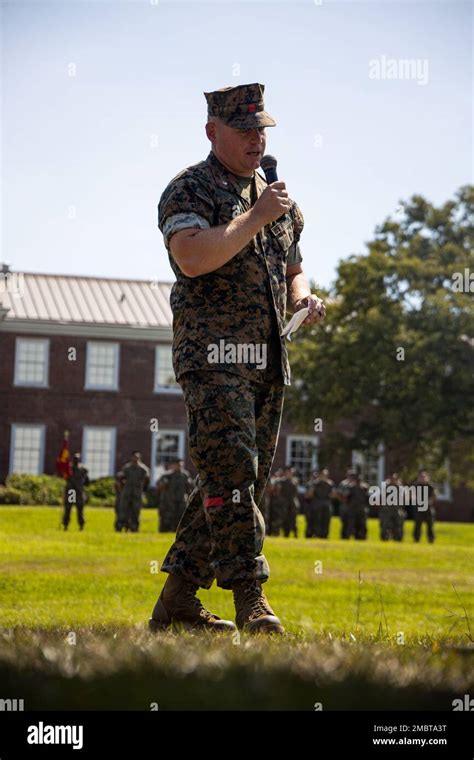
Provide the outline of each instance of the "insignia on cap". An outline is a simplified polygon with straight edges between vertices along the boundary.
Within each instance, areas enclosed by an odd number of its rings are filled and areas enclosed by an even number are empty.
[[[264,109],[264,102],[263,98],[265,86],[259,82],[231,87],[226,87],[210,92],[204,93],[208,106],[208,117],[217,117],[230,127],[241,129],[247,129],[262,128],[268,126],[275,126],[276,122]]]

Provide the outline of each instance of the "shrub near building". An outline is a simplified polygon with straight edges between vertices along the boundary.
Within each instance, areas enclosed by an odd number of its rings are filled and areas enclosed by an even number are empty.
[[[5,486],[0,486],[0,504],[59,506],[63,504],[64,496],[65,480],[57,476],[41,475],[12,474],[7,477]],[[86,503],[90,506],[113,506],[115,502],[114,480],[111,476],[92,481],[86,490],[88,498]]]

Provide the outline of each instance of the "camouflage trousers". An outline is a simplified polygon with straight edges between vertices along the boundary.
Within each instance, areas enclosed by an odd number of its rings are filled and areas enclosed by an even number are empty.
[[[66,528],[70,523],[72,507],[76,505],[77,513],[77,522],[82,528],[85,524],[84,513],[84,507],[86,500],[84,492],[80,490],[70,487],[66,487],[64,498],[64,510],[62,518],[62,523]],[[74,494],[74,499],[71,503],[69,499],[72,491]]]
[[[380,534],[381,540],[388,540],[392,538],[397,541],[403,541],[404,523],[404,513],[402,508],[396,506],[382,505],[379,512],[380,524]]]
[[[282,527],[283,531],[285,537],[289,537],[290,533],[293,532],[296,539],[297,536],[297,511],[296,506],[292,503],[288,504],[285,504],[283,515]]]
[[[436,512],[434,507],[430,506],[426,511],[416,510],[414,516],[414,526],[413,537],[416,542],[420,541],[423,522],[426,523],[427,534],[429,543],[433,543],[435,539],[434,525],[435,521]]]
[[[284,504],[282,504],[280,500],[273,496],[272,495],[269,505],[269,518],[268,525],[269,523],[268,534],[274,536],[279,536],[285,519],[285,511]]]
[[[329,499],[313,499],[308,503],[306,513],[307,524],[306,527],[306,538],[316,537],[328,538],[331,516],[331,505]]]
[[[186,505],[184,500],[177,500],[163,499],[159,507],[159,514],[160,518],[159,523],[159,532],[172,532],[176,531],[180,520],[185,510]]]
[[[342,524],[341,537],[343,539],[349,539],[352,535],[358,540],[365,540],[367,537],[367,514],[365,508],[361,506],[343,505],[344,509],[341,509],[341,520]]]
[[[134,532],[139,531],[140,514],[142,503],[142,490],[134,488],[129,489],[125,486],[120,495],[115,526],[116,530],[120,530],[126,528]]]
[[[215,578],[218,586],[228,589],[238,580],[257,579],[263,582],[269,578],[269,565],[262,551],[265,534],[265,522],[260,509],[274,456],[280,428],[284,394],[284,384],[253,383],[235,374],[211,370],[187,372],[180,378],[187,414],[190,455],[198,474],[196,483],[178,527],[175,541],[168,552],[161,567],[163,571],[179,575],[204,588],[210,588]]]

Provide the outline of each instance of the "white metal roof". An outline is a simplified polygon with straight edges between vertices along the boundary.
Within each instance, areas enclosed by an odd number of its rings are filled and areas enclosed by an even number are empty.
[[[82,324],[172,328],[172,314],[169,302],[170,293],[173,283],[167,282],[106,278],[74,275],[49,274],[26,272],[9,272],[0,282],[0,308],[7,311],[4,320],[26,320],[46,322]]]

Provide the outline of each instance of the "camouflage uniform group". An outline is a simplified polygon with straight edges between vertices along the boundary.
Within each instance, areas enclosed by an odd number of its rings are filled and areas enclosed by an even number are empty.
[[[140,513],[143,506],[143,498],[147,497],[148,505],[158,508],[158,531],[163,532],[175,532],[185,510],[189,496],[194,486],[191,476],[183,467],[183,460],[176,458],[168,460],[166,471],[157,479],[154,489],[150,489],[150,472],[148,467],[144,465],[139,452],[133,452],[131,460],[115,474],[115,518],[114,527],[117,532],[138,532],[139,528]]]
[[[298,538],[297,514],[305,515],[305,538],[329,538],[331,519],[337,515],[340,520],[340,539],[367,539],[367,520],[369,513],[369,487],[352,468],[338,485],[330,478],[328,469],[314,471],[309,481],[301,487],[294,466],[288,465],[269,475],[264,493],[260,495],[261,514],[256,512],[258,542],[262,544],[264,535]],[[141,453],[134,451],[130,460],[117,473],[115,479],[115,516],[114,527],[117,532],[138,532],[144,496],[148,496],[148,504],[157,508],[159,533],[174,533],[180,528],[181,541],[192,540],[196,529],[196,513],[192,505],[199,506],[200,481],[198,476],[193,479],[179,458],[169,459],[166,471],[157,479],[155,488],[150,490],[150,471],[141,460]],[[409,487],[425,489],[421,500],[416,490],[408,502],[403,497],[404,484],[396,471],[383,482],[383,487],[391,489],[392,500],[377,500],[376,507],[382,541],[403,541],[405,523],[409,513],[413,520],[413,541],[420,542],[424,524],[428,542],[433,543],[435,539],[434,529],[436,492],[426,470],[420,470],[417,478]],[[88,470],[80,461],[80,452],[73,456],[70,474],[65,483],[62,525],[66,531],[70,523],[72,508],[76,508],[78,526],[81,531],[85,525],[84,509],[87,499],[86,487],[89,483]],[[201,538],[204,549],[211,557],[211,545],[207,543],[207,530]],[[210,573],[200,576],[201,585],[209,583]],[[214,460],[219,468],[218,449],[217,445]],[[193,524],[193,532],[185,531],[188,523]],[[180,545],[175,542],[174,551],[180,551]],[[218,569],[217,559],[213,568],[214,575]],[[181,527],[180,522],[186,511],[186,519]],[[265,558],[261,555],[260,561],[263,567]],[[170,551],[166,562],[171,563]],[[192,572],[199,573],[199,565]]]
[[[367,539],[367,524],[370,508],[368,484],[362,480],[356,470],[349,469],[337,486],[330,477],[327,469],[316,471],[305,485],[300,486],[293,467],[287,466],[271,475],[265,491],[264,511],[267,533],[274,536],[289,536],[291,532],[297,538],[296,517],[298,513],[305,516],[305,538],[329,538],[331,519],[337,515],[340,521],[339,538],[362,540]],[[431,543],[435,540],[434,528],[436,492],[426,470],[420,470],[417,479],[409,486],[410,496],[404,495],[405,486],[397,473],[392,473],[382,485],[382,489],[391,487],[391,498],[388,503],[378,497],[375,501],[375,513],[379,519],[381,541],[403,541],[405,522],[410,511],[414,520],[413,538],[416,543],[421,539],[422,525],[426,524],[427,539]],[[426,489],[421,498],[412,488],[421,487]]]

